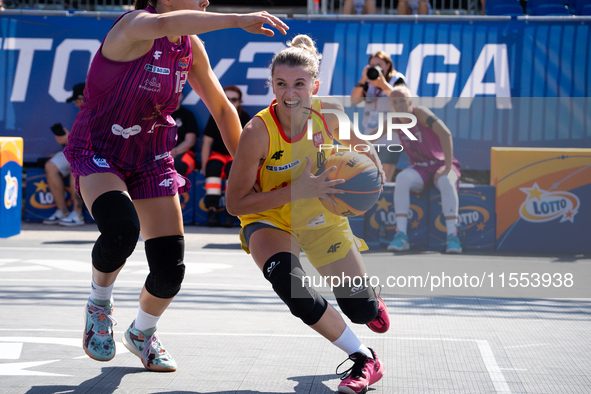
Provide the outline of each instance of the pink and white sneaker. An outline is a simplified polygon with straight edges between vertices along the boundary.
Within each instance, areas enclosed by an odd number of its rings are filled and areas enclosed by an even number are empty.
[[[377,382],[382,378],[385,369],[383,365],[378,359],[376,353],[370,348],[373,358],[366,357],[363,353],[358,352],[353,354],[346,360],[337,367],[337,374],[340,374],[342,382],[338,385],[338,392],[352,394],[365,394],[367,391],[369,386]],[[351,360],[355,363],[351,368],[341,373],[338,372],[338,368],[345,362]],[[345,375],[349,372],[349,375]]]
[[[390,326],[390,320],[389,316],[385,302],[380,298],[382,297],[377,296],[379,304],[377,317],[366,325],[373,331],[377,333],[383,333],[387,332]]]

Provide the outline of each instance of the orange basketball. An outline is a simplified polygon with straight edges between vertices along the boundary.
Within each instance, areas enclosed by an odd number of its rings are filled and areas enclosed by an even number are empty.
[[[321,174],[325,169],[334,166],[338,168],[326,177],[326,181],[344,178],[345,182],[336,186],[335,188],[347,191],[342,194],[335,194],[331,196],[337,203],[336,207],[330,202],[322,199],[320,200],[324,207],[331,212],[341,216],[348,217],[357,216],[362,214],[371,208],[378,200],[382,186],[380,174],[377,167],[369,157],[355,152],[339,152],[329,157],[320,168],[316,175]]]

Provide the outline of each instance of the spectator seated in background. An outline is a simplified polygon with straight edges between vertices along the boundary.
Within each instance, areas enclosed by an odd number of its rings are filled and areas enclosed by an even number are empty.
[[[412,114],[416,117],[417,125],[407,130],[415,136],[416,140],[412,140],[401,130],[397,129],[402,144],[409,159],[410,166],[396,176],[396,186],[394,192],[394,204],[396,216],[396,233],[393,240],[388,246],[388,251],[404,251],[410,248],[409,239],[407,235],[408,213],[410,209],[410,193],[420,194],[426,191],[432,185],[441,192],[441,204],[447,230],[446,253],[462,253],[461,243],[457,232],[459,199],[458,192],[461,164],[453,155],[453,142],[451,133],[442,120],[438,118],[431,110],[423,106],[414,106],[411,97],[411,91],[405,86],[389,86],[384,88],[390,97],[392,108],[395,112]],[[410,117],[394,120],[398,123],[410,123]]]
[[[42,222],[49,225],[58,224],[64,226],[79,226],[85,223],[83,215],[83,203],[79,196],[74,192],[75,182],[70,172],[70,166],[62,151],[59,151],[50,158],[45,164],[45,173],[50,192],[52,193],[57,209],[51,216]],[[69,131],[58,122],[51,127],[51,129],[57,142],[63,146],[67,143]],[[85,84],[81,83],[74,86],[72,96],[65,101],[68,102],[74,102],[78,110],[84,101],[84,92]],[[65,177],[70,177],[70,187],[72,191],[73,207],[72,212],[69,212],[65,197]]]
[[[175,148],[172,149],[171,154],[174,160],[174,167],[178,173],[186,177],[196,169],[196,155],[194,151],[199,132],[197,122],[193,113],[180,105],[184,96],[181,93],[178,106],[171,116],[175,120],[177,127],[177,142]]]
[[[399,0],[397,10],[399,15],[417,15],[415,14],[424,15],[429,15],[433,12],[429,0]]]
[[[206,177],[205,186],[205,204],[208,214],[206,225],[210,226],[215,226],[219,225],[218,211],[220,199],[222,192],[222,178],[227,179],[229,175],[233,159],[229,153],[223,141],[218,127],[214,119],[210,117],[204,131],[204,135],[202,147],[201,158],[202,164],[200,172]],[[240,105],[242,101],[242,93],[238,87],[234,86],[226,86],[224,91],[228,99],[236,108],[243,128],[250,121],[251,117]],[[225,227],[232,227],[234,223],[235,217],[226,212],[226,217],[223,223]]]
[[[343,14],[347,14],[351,15],[358,14],[376,14],[376,5],[374,0],[345,0],[343,7]]]

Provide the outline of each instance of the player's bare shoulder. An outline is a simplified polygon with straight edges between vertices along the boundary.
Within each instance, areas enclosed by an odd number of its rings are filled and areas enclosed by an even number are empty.
[[[239,148],[244,147],[242,150],[250,155],[257,155],[264,160],[269,152],[267,152],[270,139],[267,128],[263,120],[259,117],[255,116],[245,125],[241,134]]]

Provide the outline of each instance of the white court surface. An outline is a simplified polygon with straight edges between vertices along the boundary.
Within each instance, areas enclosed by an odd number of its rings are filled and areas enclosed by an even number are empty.
[[[250,257],[238,248],[237,229],[187,228],[186,278],[183,288],[160,322],[159,337],[180,366],[175,373],[153,373],[145,370],[138,359],[118,343],[118,352],[113,361],[102,363],[89,359],[81,349],[84,305],[89,293],[91,247],[98,234],[93,225],[70,229],[23,223],[22,235],[0,240],[0,393],[328,393],[335,392],[339,382],[334,368],[346,358],[343,353],[291,315],[264,279]],[[394,297],[389,295],[386,300],[392,321],[391,330],[385,334],[372,333],[366,326],[350,325],[363,342],[374,349],[387,368],[383,379],[369,389],[371,393],[591,393],[591,299],[519,299]],[[135,316],[139,292],[148,271],[141,241],[116,283],[114,296],[117,342]],[[457,256],[467,261],[538,259],[543,263],[591,264],[591,256],[499,256],[489,253]],[[444,257],[435,252],[394,256],[390,258],[433,262]]]

